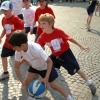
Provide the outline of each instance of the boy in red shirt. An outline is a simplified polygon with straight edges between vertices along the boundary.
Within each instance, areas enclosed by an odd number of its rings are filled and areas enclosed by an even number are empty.
[[[71,75],[75,75],[73,74],[78,73],[86,82],[90,88],[93,95],[96,93],[96,89],[93,83],[89,80],[85,74],[80,68],[76,60],[76,59],[73,54],[70,48],[68,41],[69,41],[77,45],[82,49],[85,50],[89,50],[89,48],[85,47],[80,44],[75,40],[71,37],[69,36],[63,31],[57,28],[54,28],[54,17],[50,14],[46,13],[48,14],[42,14],[39,19],[40,26],[43,31],[43,32],[38,39],[37,42],[38,43],[39,43],[43,48],[45,44],[50,48],[52,53],[50,57],[52,60],[55,67],[60,68],[60,66],[64,67],[68,72]]]
[[[35,16],[33,23],[33,26],[32,24],[30,32],[32,35],[32,31],[35,24],[38,20],[40,15],[43,14],[47,13],[51,14],[55,17],[54,13],[52,9],[52,7],[51,9],[48,5],[48,1],[46,0],[38,0],[39,4],[39,7],[36,9]],[[43,32],[38,23],[37,34],[36,32],[35,43],[36,41],[42,32]]]
[[[0,43],[2,39],[6,34],[6,36],[5,41],[3,46],[2,49],[1,55],[3,68],[4,72],[0,75],[0,80],[5,79],[3,78],[8,78],[9,77],[8,68],[7,70],[8,65],[7,58],[9,56],[13,56],[15,52],[12,48],[8,43],[8,40],[10,36],[14,31],[19,29],[24,31],[24,22],[19,18],[18,17],[18,16],[12,14],[12,10],[13,6],[11,2],[9,1],[4,1],[1,5],[1,9],[4,15],[6,15],[2,18],[2,22],[3,30],[0,37]]]

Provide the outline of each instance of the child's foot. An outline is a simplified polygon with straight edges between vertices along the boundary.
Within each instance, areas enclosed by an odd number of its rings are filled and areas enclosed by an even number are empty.
[[[30,96],[29,95],[28,100],[35,100],[35,98],[33,98]]]
[[[0,80],[2,80],[8,78],[9,78],[9,73],[5,74],[4,71],[0,76]]]
[[[96,88],[94,84],[92,83],[93,84],[89,85],[89,87],[93,95],[95,95],[96,91]]]
[[[90,31],[91,31],[90,26],[87,26],[87,30]]]

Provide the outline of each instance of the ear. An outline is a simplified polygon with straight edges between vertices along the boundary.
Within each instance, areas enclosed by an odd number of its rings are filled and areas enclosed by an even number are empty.
[[[21,44],[20,48],[21,46],[23,48],[25,45],[26,44]]]

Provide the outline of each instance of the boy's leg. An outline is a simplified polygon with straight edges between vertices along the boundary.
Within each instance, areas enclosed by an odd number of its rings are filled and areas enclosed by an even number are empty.
[[[68,50],[59,57],[59,59],[58,59],[60,64],[67,70],[70,75],[75,75],[73,74],[78,73],[87,83],[91,90],[92,94],[95,94],[96,93],[96,89],[92,82],[90,81],[83,71],[80,70],[79,64],[78,64],[76,59],[73,54],[71,50],[70,49]],[[92,86],[91,87],[91,85],[92,85]]]
[[[7,57],[2,57],[2,64],[4,72],[2,74],[1,72],[0,79],[1,80],[9,77],[9,74],[7,68],[8,64],[7,59]]]
[[[38,38],[40,35],[41,34],[36,33],[35,37],[35,41],[33,42],[36,42]]]
[[[23,81],[24,87],[27,93],[28,93],[28,87],[29,85],[34,79],[37,75],[36,73],[28,72],[27,73],[24,80]]]
[[[76,100],[71,96],[70,96],[64,88],[65,87],[63,87],[59,84],[55,81],[57,80],[52,81],[54,82],[50,82],[50,86],[55,90],[56,90],[63,95],[66,99],[67,100]]]
[[[1,56],[2,60],[2,64],[4,72],[0,75],[0,80],[4,79],[9,77],[9,74],[7,69],[8,65],[7,58],[9,56],[13,56],[15,52],[14,50],[3,47],[2,49]]]
[[[96,88],[93,83],[89,80],[85,73],[81,70],[78,70],[77,73],[85,80],[87,84],[90,88],[93,95],[96,93]]]
[[[57,83],[55,79],[59,76],[58,75],[53,65],[52,68],[49,78],[49,82],[52,88],[56,90],[62,94],[66,99],[67,100],[76,100],[74,99],[69,95],[68,94],[66,90],[59,84]],[[45,71],[39,71],[39,73],[43,79],[45,77],[46,73],[47,70],[43,70]]]

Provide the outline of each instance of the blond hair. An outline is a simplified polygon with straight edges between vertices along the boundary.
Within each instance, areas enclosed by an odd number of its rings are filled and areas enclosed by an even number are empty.
[[[54,21],[55,23],[54,16],[48,13],[44,13],[46,14],[41,14],[38,21],[40,22],[43,21],[49,22],[48,23],[53,25],[54,27]]]

